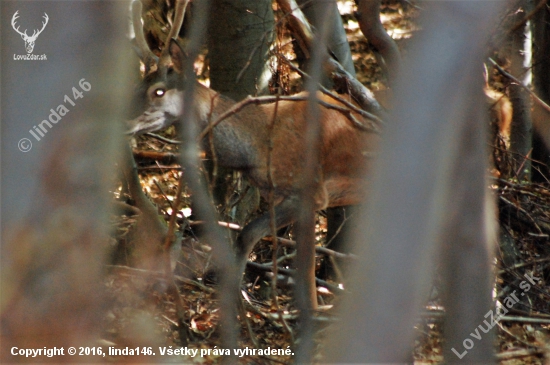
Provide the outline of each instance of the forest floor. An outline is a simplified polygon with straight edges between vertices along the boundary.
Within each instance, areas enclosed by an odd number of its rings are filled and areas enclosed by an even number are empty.
[[[550,277],[550,183],[520,183],[508,172],[492,170],[491,187],[498,202],[501,244],[497,250],[495,296],[500,302],[506,301],[514,291],[525,293],[500,321],[496,327],[498,358],[501,364],[542,364],[550,362],[550,291],[547,282]],[[177,348],[183,346],[178,329],[175,298],[166,292],[166,286],[161,279],[162,275],[121,265],[112,268],[105,284],[110,298],[109,309],[104,319],[104,343],[117,347],[162,346]],[[205,274],[209,268],[209,247],[196,236],[196,229],[201,223],[193,221],[189,194],[185,194],[183,207],[179,212],[178,225],[184,237],[184,253],[190,259],[180,263],[180,274],[176,279],[186,311],[185,317],[190,326],[188,347],[208,352],[220,344],[216,326],[219,320],[219,305],[215,286],[210,285]],[[250,329],[243,323],[241,337],[247,339],[241,346],[284,349],[292,345],[289,334],[279,320],[279,314],[283,315],[292,330],[296,330],[298,316],[292,300],[292,285],[281,287],[278,292],[276,306],[270,288],[270,277],[264,274],[255,273],[247,275],[246,292],[248,297],[247,314]],[[146,191],[168,221],[182,170],[177,162],[178,147],[149,137],[140,137],[134,150],[159,152],[165,157],[160,160],[148,159],[137,153],[141,180]],[[354,1],[346,0],[339,3],[359,80],[368,87],[376,90],[385,88],[380,68],[353,15]],[[418,337],[414,345],[415,364],[441,363],[441,331],[444,312],[434,284],[434,290],[424,313],[416,328]],[[390,1],[383,4],[382,13],[383,24],[405,55],[409,41],[417,30],[415,20],[420,10],[406,2]],[[319,289],[320,308],[317,317],[320,337],[327,323],[334,321],[332,307],[340,296],[328,287]],[[246,356],[241,359],[242,363],[275,364],[291,363],[291,357]],[[131,229],[136,217],[117,217],[113,223],[117,230],[116,237],[120,243]],[[184,363],[217,364],[222,357],[211,351],[210,355],[191,357],[181,356],[176,360]],[[271,259],[270,243],[262,242],[254,252],[254,261],[268,263]],[[325,244],[326,218],[322,212],[318,215],[317,236],[319,245]],[[520,286],[525,274],[541,279],[527,292]],[[506,164],[508,157],[498,146],[492,145],[494,158],[501,164]],[[177,135],[173,127],[162,134],[172,139]],[[130,358],[116,357],[112,361],[134,361]],[[329,279],[329,283],[337,287],[339,283]],[[318,256],[319,263],[327,258]]]

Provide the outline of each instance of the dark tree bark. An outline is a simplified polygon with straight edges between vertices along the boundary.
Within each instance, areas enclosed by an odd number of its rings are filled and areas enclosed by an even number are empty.
[[[550,10],[548,7],[544,7],[538,10],[533,19],[534,35],[534,45],[533,50],[534,54],[533,71],[535,76],[534,79],[534,84],[537,95],[542,99],[547,102],[550,100],[550,55],[547,51],[550,47]]]
[[[516,154],[514,158],[514,169],[520,180],[531,180],[531,174],[532,132],[531,109],[529,93],[520,85],[512,83],[508,88],[509,98],[513,106],[513,120],[511,128],[510,150]],[[512,30],[507,41],[507,53],[511,63],[511,74],[520,79],[525,86],[531,87],[531,46],[530,42],[525,40],[531,38],[531,21],[527,23]],[[523,0],[520,4],[520,9],[513,18],[517,22],[521,21],[529,11],[531,7],[531,0]]]
[[[401,67],[401,58],[399,50],[396,44],[386,31],[383,26],[380,20],[380,0],[355,0],[359,11],[356,15],[362,32],[374,49],[381,67],[391,85],[395,84],[396,77]]]
[[[273,39],[274,23],[274,17],[270,0],[240,0],[236,1],[220,0],[214,0],[210,9],[210,16],[212,20],[209,25],[208,44],[211,87],[215,90],[237,101],[249,95],[265,94],[270,76],[270,72],[267,64],[270,45]],[[242,225],[257,209],[259,202],[259,192],[243,180],[240,190],[244,196],[232,211],[225,212],[226,217]],[[228,195],[230,176],[234,173],[227,169],[208,166],[209,170],[217,172],[212,176],[215,180],[214,193],[215,200],[218,204],[229,203]]]
[[[274,17],[270,0],[239,0],[235,1],[221,0],[213,0],[210,12],[211,21],[209,26],[208,43],[211,88],[237,101],[242,99],[249,95],[257,95],[265,93],[270,74],[267,64],[269,48],[273,38]]]
[[[550,48],[550,10],[545,6],[538,10],[533,19],[534,35],[534,40],[533,51],[534,57],[533,64],[534,88],[537,95],[548,104],[550,101],[550,55],[548,51]],[[544,164],[534,164],[532,172],[533,180],[543,182],[550,178],[550,112],[541,107],[540,103],[534,102],[533,119],[534,128],[533,143],[533,160],[540,161]]]
[[[299,0],[297,1],[308,21],[317,29],[321,27],[323,19],[326,19],[325,15],[329,11],[332,15],[326,25],[329,30],[327,36],[326,43],[330,52],[337,60],[341,64],[343,68],[353,76],[355,76],[355,70],[351,55],[350,48],[343,25],[341,17],[338,12],[336,1],[332,0]],[[330,88],[330,81],[324,77],[323,84]]]

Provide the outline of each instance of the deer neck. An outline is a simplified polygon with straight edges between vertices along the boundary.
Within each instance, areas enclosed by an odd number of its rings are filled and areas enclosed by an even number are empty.
[[[211,134],[206,136],[202,142],[205,152],[211,157],[215,157],[218,163],[222,166],[237,169],[249,169],[254,163],[256,152],[252,141],[250,127],[246,120],[239,119],[238,114],[224,120],[212,129]],[[216,121],[221,115],[235,104],[234,101],[202,85],[197,85],[195,93],[195,111],[201,132],[208,124]]]

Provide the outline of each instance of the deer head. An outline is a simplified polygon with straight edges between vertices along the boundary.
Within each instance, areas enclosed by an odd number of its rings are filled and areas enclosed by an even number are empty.
[[[34,30],[33,34],[30,36],[27,35],[26,30],[23,32],[19,31],[19,26],[16,27],[16,20],[19,16],[17,10],[12,18],[11,23],[12,26],[15,31],[20,34],[25,43],[25,47],[28,54],[32,53],[37,38],[45,28],[48,22],[49,18],[45,12],[43,18],[46,20],[42,24],[42,29],[38,30]]]
[[[127,122],[129,130],[126,132],[132,136],[164,129],[174,123],[182,112],[183,104],[182,91],[177,89],[182,78],[183,53],[176,40],[182,24],[188,0],[177,0],[172,27],[165,42],[165,46],[159,58],[152,52],[146,42],[142,22],[142,5],[140,1],[134,0],[132,4],[132,19],[135,36],[135,48],[145,67],[145,75],[143,83],[138,87],[135,97],[134,105],[146,106],[146,112],[140,111],[140,115],[136,118]]]

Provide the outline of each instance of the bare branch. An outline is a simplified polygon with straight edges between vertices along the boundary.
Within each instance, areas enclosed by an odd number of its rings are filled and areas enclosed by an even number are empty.
[[[216,120],[212,122],[202,131],[198,137],[199,141],[205,138],[207,134],[211,132],[213,128],[226,119],[239,112],[246,107],[252,104],[258,105],[272,103],[276,102],[277,100],[284,101],[288,101],[303,102],[308,100],[308,95],[303,95],[301,96],[295,95],[293,96],[267,96],[253,97],[249,96],[241,101],[235,104],[221,115]],[[362,131],[369,132],[380,133],[378,127],[373,124],[367,127],[356,119],[351,113],[352,111],[368,118],[373,117],[374,121],[382,123],[380,119],[375,116],[356,107],[346,105],[349,109],[319,100],[319,104],[327,108],[336,110],[344,114],[351,121],[353,126]],[[335,100],[343,100],[335,97]]]

